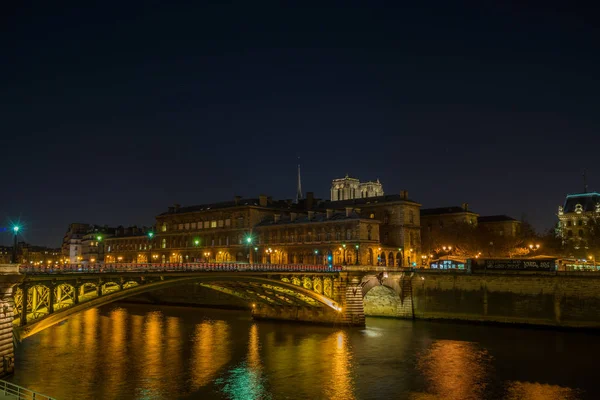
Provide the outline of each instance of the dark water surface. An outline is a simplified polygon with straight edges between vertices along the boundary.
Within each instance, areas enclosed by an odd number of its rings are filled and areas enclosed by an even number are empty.
[[[368,318],[366,329],[350,329],[252,321],[247,312],[139,305],[113,305],[87,311],[25,340],[16,350],[17,364],[13,382],[59,399],[334,399],[600,399],[600,335],[580,332],[564,332],[506,327]]]

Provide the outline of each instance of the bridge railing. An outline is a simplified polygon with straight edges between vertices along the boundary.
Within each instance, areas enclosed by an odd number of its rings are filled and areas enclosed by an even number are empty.
[[[4,380],[0,380],[0,394],[2,393],[6,396],[11,399],[44,400],[56,400],[53,398],[39,393]]]
[[[116,263],[114,264],[74,264],[48,267],[25,265],[20,266],[20,272],[26,274],[54,274],[77,273],[114,273],[137,272],[204,272],[221,271],[244,272],[314,272],[318,273],[337,272],[341,271],[344,267],[340,266],[313,265],[295,264],[286,265],[280,264],[259,264],[237,263],[145,263],[136,264],[128,263]]]

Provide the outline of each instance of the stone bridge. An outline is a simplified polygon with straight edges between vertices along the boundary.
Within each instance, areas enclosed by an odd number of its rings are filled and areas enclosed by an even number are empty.
[[[327,324],[340,324],[352,326],[365,326],[363,299],[368,291],[377,286],[385,286],[399,296],[403,304],[401,312],[412,318],[412,290],[410,280],[405,271],[373,267],[336,267],[297,265],[198,264],[181,264],[177,265],[144,265],[124,268],[112,267],[66,270],[30,270],[11,265],[0,266],[0,354],[4,362],[0,376],[13,371],[13,338],[20,341],[81,311],[156,290],[193,283],[243,299],[251,310],[254,318],[288,320]]]

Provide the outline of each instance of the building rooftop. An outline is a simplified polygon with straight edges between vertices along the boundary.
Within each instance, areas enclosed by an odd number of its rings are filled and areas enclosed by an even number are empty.
[[[582,211],[595,211],[596,204],[600,203],[600,193],[596,192],[591,192],[587,193],[571,194],[567,195],[565,201],[563,208],[563,212],[566,213],[575,212],[575,208],[578,203],[582,206]]]
[[[506,215],[494,215],[490,216],[482,216],[478,217],[478,223],[495,222],[501,222],[514,221],[519,222],[519,221],[513,218]]]
[[[206,211],[212,210],[246,206],[253,206],[260,207],[260,198],[238,198],[234,200],[204,204],[181,207],[177,206],[173,207],[169,207],[169,211],[159,214],[164,215],[184,213]],[[267,197],[266,207],[273,208],[291,208],[291,200],[281,200],[273,201],[271,197]]]
[[[347,200],[333,201],[324,201],[319,204],[319,208],[341,208],[346,206],[351,207],[362,205],[372,205],[391,202],[397,202],[401,201],[406,202],[411,202],[416,204],[420,204],[415,201],[408,198],[400,194],[391,194],[393,195],[388,195],[372,197],[359,198]]]
[[[420,209],[420,216],[440,215],[449,214],[464,213],[466,212],[475,214],[474,212],[459,206],[452,206],[448,207],[433,208],[425,209]]]

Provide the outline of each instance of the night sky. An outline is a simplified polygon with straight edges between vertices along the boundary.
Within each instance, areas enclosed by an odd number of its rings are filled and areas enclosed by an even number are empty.
[[[328,198],[331,179],[349,174],[362,180],[380,179],[388,195],[407,189],[410,197],[428,208],[467,203],[479,214],[507,214],[519,219],[524,215],[541,231],[551,226],[565,194],[583,191],[582,172],[587,167],[590,190],[600,190],[600,168],[597,160],[600,141],[600,32],[595,11],[571,7],[567,2],[538,8],[513,2],[388,2],[405,7],[375,6],[381,2],[262,2],[109,2],[32,2],[12,1],[0,11],[0,125],[2,152],[0,219],[4,228],[19,218],[24,226],[23,239],[34,244],[59,246],[69,222],[117,225],[151,225],[155,216],[174,203],[188,205],[233,199],[233,195],[294,198],[297,157],[301,157],[303,191],[314,191],[317,197]],[[10,244],[11,233],[0,233],[0,244]]]

